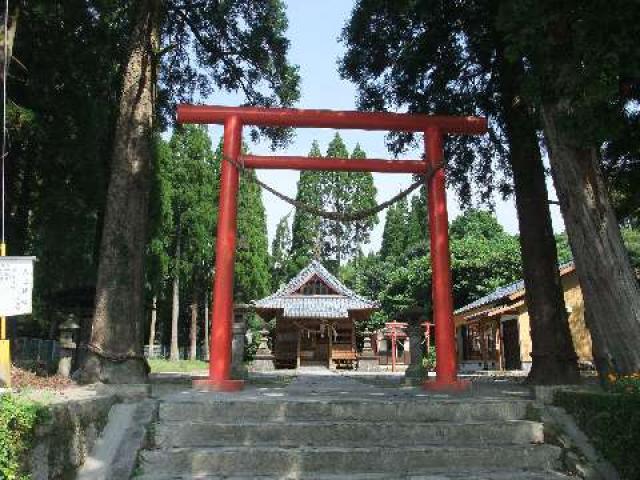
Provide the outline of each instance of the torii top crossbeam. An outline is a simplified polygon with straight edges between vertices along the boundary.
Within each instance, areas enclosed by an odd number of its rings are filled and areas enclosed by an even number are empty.
[[[305,128],[324,128],[423,132],[430,128],[436,127],[442,134],[482,134],[487,132],[487,119],[478,117],[436,116],[420,114],[410,114],[374,112],[340,111],[317,109],[301,109],[245,107],[234,107],[207,105],[178,105],[177,110],[177,123],[224,124],[230,117],[237,117],[243,125],[284,127]]]

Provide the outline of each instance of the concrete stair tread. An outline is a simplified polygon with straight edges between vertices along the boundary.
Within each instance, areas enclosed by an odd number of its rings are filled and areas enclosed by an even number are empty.
[[[212,420],[175,421],[163,420],[160,425],[165,425],[169,428],[174,428],[194,426],[242,426],[249,427],[272,426],[324,426],[328,427],[338,425],[374,425],[385,426],[390,425],[423,427],[424,426],[437,426],[458,425],[481,426],[501,424],[505,425],[522,424],[539,424],[538,421],[523,419],[508,419],[485,421],[478,420],[466,421],[462,421],[444,420],[439,422],[410,420],[387,421],[375,420],[370,421],[364,420],[355,420],[351,419],[345,420],[321,420],[301,419],[297,420],[287,419],[272,419],[268,420],[250,419],[240,419],[236,421],[218,421]]]
[[[399,422],[316,421],[266,422],[247,421],[235,422],[166,422],[157,426],[155,433],[156,444],[161,447],[208,447],[242,445],[302,446],[308,445],[357,446],[387,446],[390,438],[402,438],[405,444],[416,446],[439,445],[471,445],[481,443],[495,445],[538,444],[545,442],[541,423],[524,420],[506,420],[494,422],[440,422],[424,423],[403,421]]]
[[[434,470],[426,469],[421,471],[417,471],[403,475],[395,475],[387,473],[361,473],[357,472],[332,475],[301,474],[272,476],[255,475],[245,476],[232,475],[228,476],[210,475],[193,475],[165,476],[156,474],[137,476],[134,480],[569,480],[573,478],[561,473],[545,470],[502,469],[498,470]]]
[[[141,456],[143,469],[147,474],[156,473],[168,475],[186,473],[203,475],[220,474],[239,474],[248,475],[257,472],[267,475],[288,474],[293,471],[308,474],[336,474],[351,471],[388,472],[396,476],[399,472],[421,471],[426,468],[441,469],[455,468],[460,469],[480,468],[491,469],[525,468],[530,469],[552,470],[557,468],[561,449],[548,445],[504,445],[497,448],[488,448],[481,444],[474,447],[467,446],[383,447],[296,447],[288,448],[278,447],[248,446],[205,448],[174,448],[144,451]]]

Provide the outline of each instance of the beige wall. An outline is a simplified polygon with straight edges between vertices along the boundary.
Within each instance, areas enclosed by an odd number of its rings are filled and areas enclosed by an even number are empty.
[[[569,312],[569,325],[571,330],[574,347],[580,361],[592,361],[592,345],[590,333],[586,325],[584,315],[584,302],[578,280],[575,270],[570,273],[562,277],[562,281],[566,306]]]
[[[561,277],[563,288],[565,304],[569,313],[569,324],[575,349],[578,356],[579,361],[592,361],[591,339],[589,331],[586,326],[584,318],[584,303],[576,272],[574,270]],[[530,321],[526,307],[522,306],[517,312],[520,332],[520,350],[522,362],[531,362],[531,348]]]

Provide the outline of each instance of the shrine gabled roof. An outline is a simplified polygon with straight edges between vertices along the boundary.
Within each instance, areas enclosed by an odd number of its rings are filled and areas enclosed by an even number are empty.
[[[458,309],[454,313],[455,315],[459,315],[474,309],[498,302],[520,293],[524,294],[525,287],[523,279],[517,281],[502,287]],[[561,275],[568,272],[574,268],[574,262],[570,261],[559,266],[559,270]]]
[[[284,317],[291,318],[347,318],[350,311],[359,310],[374,310],[380,307],[378,303],[365,298],[352,291],[341,282],[323,266],[318,261],[314,260],[285,285],[273,294],[262,299],[253,302],[258,311],[281,310]],[[313,295],[307,295],[299,293],[303,286],[316,277],[322,281],[335,294]]]

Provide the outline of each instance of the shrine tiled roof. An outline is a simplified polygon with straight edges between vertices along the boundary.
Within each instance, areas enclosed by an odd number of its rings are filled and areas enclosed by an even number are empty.
[[[289,318],[347,318],[350,311],[359,310],[374,310],[378,308],[378,303],[365,298],[357,294],[348,288],[318,262],[314,260],[291,280],[272,295],[253,302],[258,312],[263,311],[277,310],[282,311],[282,316]],[[303,286],[316,277],[321,280],[333,293],[329,294],[305,294],[299,293]]]
[[[501,287],[485,296],[482,297],[460,308],[453,313],[459,315],[479,307],[485,306],[504,299],[517,293],[525,290],[524,280],[521,279],[508,285]],[[562,275],[566,270],[574,267],[573,261],[571,261],[558,266]]]

